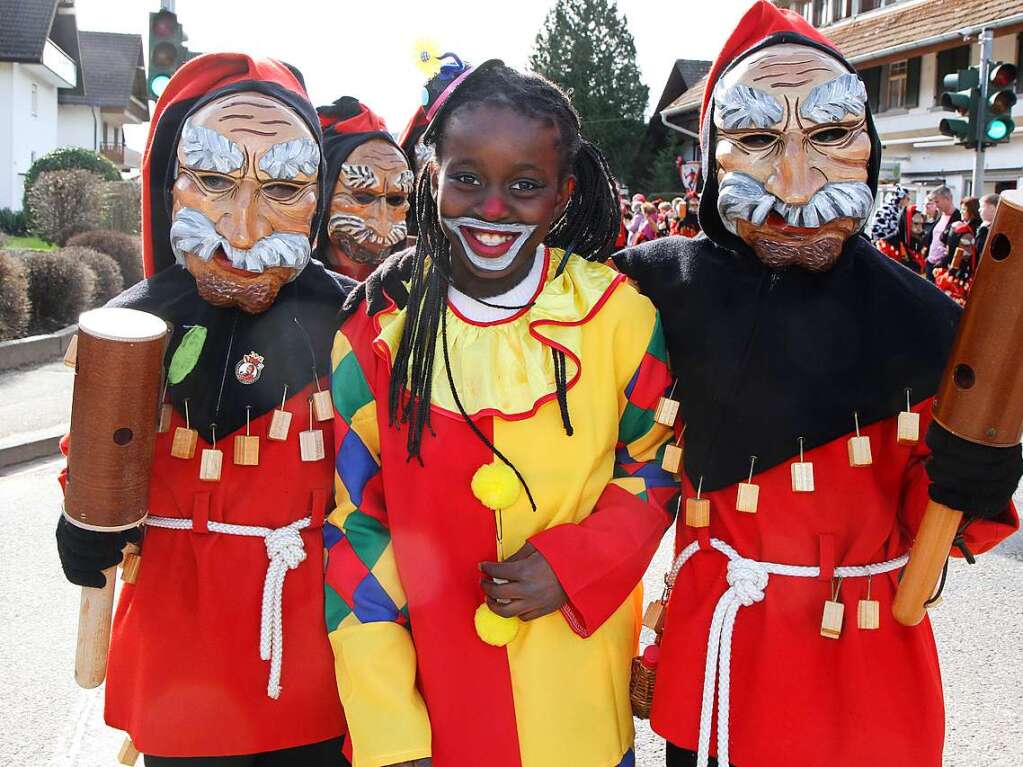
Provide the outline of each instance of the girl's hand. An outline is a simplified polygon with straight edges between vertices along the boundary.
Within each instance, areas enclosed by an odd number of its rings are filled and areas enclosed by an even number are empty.
[[[567,603],[568,599],[553,570],[542,555],[530,543],[526,543],[518,552],[502,563],[486,562],[479,564],[486,577],[480,583],[487,597],[487,604],[493,612],[504,617],[516,617],[528,621],[557,611]]]

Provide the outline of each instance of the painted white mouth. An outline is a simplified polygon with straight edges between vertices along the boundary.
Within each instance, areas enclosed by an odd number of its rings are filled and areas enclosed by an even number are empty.
[[[469,261],[478,269],[497,272],[507,269],[515,260],[521,249],[536,229],[536,225],[516,224],[499,224],[469,217],[446,218],[442,219],[447,228],[457,236]],[[473,236],[487,246],[497,247],[506,244],[510,239],[517,238],[505,254],[495,257],[489,257],[476,253],[470,245],[464,230],[473,230]]]

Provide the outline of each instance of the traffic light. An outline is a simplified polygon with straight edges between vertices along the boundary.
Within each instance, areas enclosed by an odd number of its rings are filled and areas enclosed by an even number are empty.
[[[977,128],[980,109],[980,78],[977,68],[969,68],[944,76],[943,81],[944,92],[941,97],[941,105],[945,110],[958,112],[964,119],[950,118],[942,119],[939,124],[939,132],[946,136],[952,137],[965,146],[971,148],[976,146]]]
[[[164,9],[150,14],[149,55],[148,90],[150,99],[156,100],[160,97],[175,71],[191,57],[184,43],[186,38],[174,12]]]
[[[981,140],[988,144],[1002,143],[1009,140],[1016,126],[1010,112],[1016,103],[1015,85],[1017,78],[1017,68],[1014,64],[993,62],[990,69],[988,93],[982,123]]]

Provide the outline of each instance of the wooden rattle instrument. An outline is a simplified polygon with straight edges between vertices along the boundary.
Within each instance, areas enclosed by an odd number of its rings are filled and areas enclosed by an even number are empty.
[[[953,434],[978,444],[1004,448],[1018,444],[1023,433],[1023,370],[1015,356],[1023,338],[1023,193],[1013,190],[1002,194],[974,283],[933,406],[933,419]],[[916,626],[923,618],[960,525],[962,513],[931,500],[926,509],[893,603],[893,615],[901,625]]]
[[[104,532],[122,531],[142,524],[147,514],[149,479],[157,427],[167,326],[161,319],[145,312],[121,308],[100,308],[80,315],[64,506],[64,515],[70,523],[85,529]],[[114,596],[115,566],[105,571],[106,584],[102,589],[83,587],[81,596],[75,675],[77,683],[86,689],[98,686],[105,677]]]

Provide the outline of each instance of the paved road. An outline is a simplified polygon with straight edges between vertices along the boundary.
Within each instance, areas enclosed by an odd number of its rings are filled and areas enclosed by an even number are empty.
[[[37,367],[14,370],[0,374],[0,443],[4,443],[18,435],[46,430],[55,427],[66,426],[69,421],[74,379],[74,372],[59,360]]]
[[[85,691],[76,688],[72,675],[78,592],[63,581],[51,537],[60,495],[53,478],[60,461],[48,460],[0,472],[0,510],[5,511],[6,533],[0,540],[0,593],[5,596],[0,631],[0,697],[4,708],[0,730],[0,765],[15,767],[112,767],[122,736],[103,725],[101,690]],[[944,604],[932,614],[943,664],[948,718],[945,767],[1020,767],[1023,763],[1023,628],[1023,537],[1016,536],[967,572],[965,563],[954,564]],[[660,740],[643,724],[636,735],[639,767],[659,767],[664,763]],[[647,576],[647,590],[658,592],[671,552],[663,545]]]

